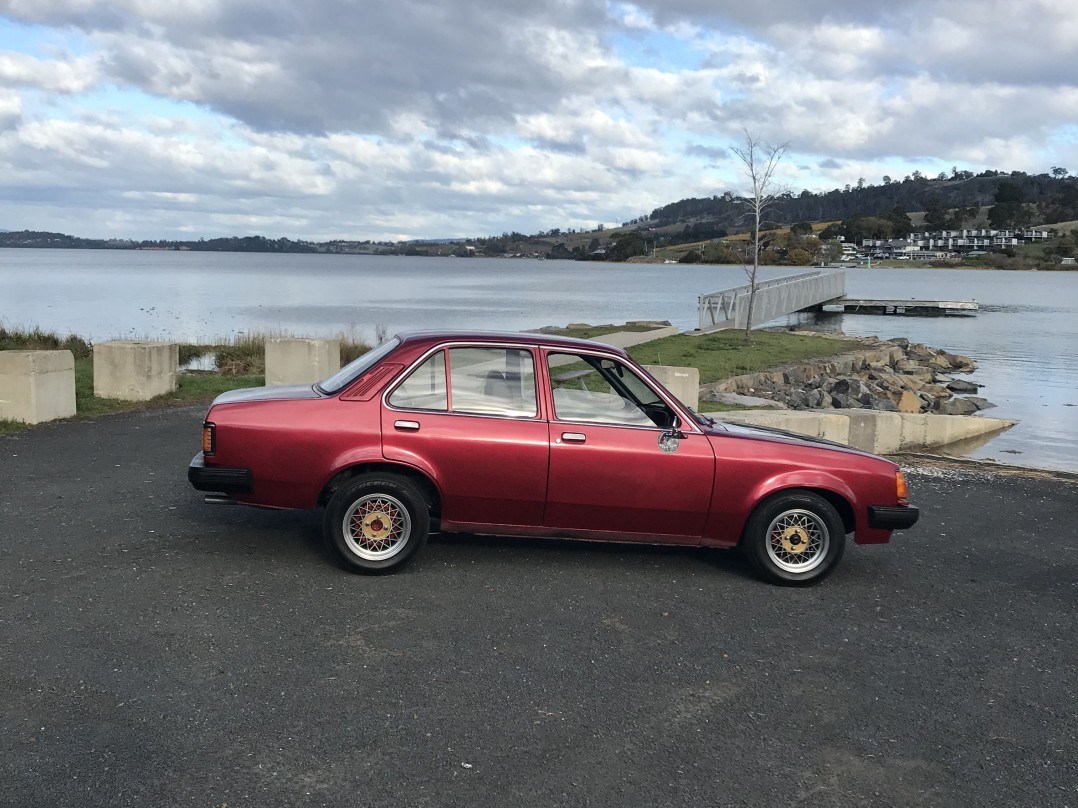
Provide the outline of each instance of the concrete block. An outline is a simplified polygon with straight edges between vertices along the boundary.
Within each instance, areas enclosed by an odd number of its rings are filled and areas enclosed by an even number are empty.
[[[899,449],[903,451],[921,449],[928,445],[927,436],[929,419],[937,417],[918,413],[900,413],[902,423],[900,429]]]
[[[326,379],[341,368],[340,343],[339,339],[318,339],[274,338],[266,340],[265,347],[266,382],[267,386],[278,385],[309,384]]]
[[[178,385],[178,345],[174,343],[130,340],[118,340],[96,344],[93,350],[94,372],[94,393],[96,397],[120,399],[130,401],[143,401],[175,391]]]
[[[849,419],[847,415],[805,411],[737,411],[712,414],[716,419],[744,425],[768,427],[787,431],[811,437],[818,437],[844,444],[848,444],[849,434]]]
[[[825,411],[740,411],[710,414],[718,421],[775,428],[813,437],[820,437],[877,454],[887,454],[945,445],[991,434],[1012,427],[1016,421],[969,416],[948,416],[929,414],[914,414],[859,410]]]
[[[644,367],[674,395],[679,401],[695,410],[699,407],[700,376],[698,368],[687,367],[645,365]]]
[[[850,411],[849,446],[877,454],[887,454],[897,452],[901,443],[902,419],[898,413],[875,411]]]
[[[923,416],[926,420],[925,434],[923,446],[928,447],[943,446],[958,441],[989,434],[1006,429],[1014,425],[1015,421],[974,416],[953,416],[928,414]]]
[[[34,424],[75,415],[75,383],[73,354],[66,350],[50,351],[0,351],[0,419],[16,420]]]

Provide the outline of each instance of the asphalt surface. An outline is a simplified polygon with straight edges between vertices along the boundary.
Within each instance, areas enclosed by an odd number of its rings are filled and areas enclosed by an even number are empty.
[[[336,568],[320,540],[320,514],[206,505],[186,481],[186,465],[198,447],[202,407],[48,425],[0,440],[0,805],[7,806],[923,806],[1078,806],[1078,485],[1072,480],[927,466],[909,478],[922,522],[884,547],[850,546],[839,570],[819,587],[789,590],[764,584],[731,552],[456,537],[436,539],[405,572],[372,579]]]

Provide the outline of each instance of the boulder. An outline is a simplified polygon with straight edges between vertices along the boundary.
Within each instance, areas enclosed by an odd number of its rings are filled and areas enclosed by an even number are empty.
[[[895,371],[901,374],[907,375],[927,380],[931,380],[934,374],[931,369],[910,360],[903,360],[895,364]]]
[[[899,412],[898,408],[895,403],[885,398],[880,398],[872,401],[868,409],[879,411],[892,412]]]
[[[937,367],[943,369],[951,369],[953,366],[946,356],[937,353],[928,360],[928,364],[932,367]]]
[[[976,404],[964,398],[953,398],[948,400],[938,400],[935,405],[935,411],[943,415],[971,415],[979,410]]]
[[[976,383],[964,380],[959,380],[955,379],[946,383],[945,388],[955,393],[975,393],[983,386]]]
[[[701,400],[727,403],[735,406],[803,409],[873,409],[887,412],[896,411],[913,414],[927,412],[970,413],[989,405],[983,398],[944,406],[940,403],[952,399],[954,392],[976,392],[981,386],[970,382],[959,382],[944,373],[966,372],[976,366],[968,358],[898,338],[885,342],[877,340],[869,348],[821,361],[808,361],[775,370],[748,374],[708,385],[701,390]]]
[[[921,387],[920,393],[921,392],[936,399],[947,399],[952,397],[952,393],[943,386],[931,384],[927,384]]]
[[[960,370],[966,372],[971,372],[977,369],[976,363],[970,358],[965,356],[946,353],[944,352],[953,369]]]
[[[983,397],[967,396],[965,400],[973,404],[980,410],[988,409],[996,406]]]
[[[922,409],[922,403],[920,398],[912,391],[906,390],[901,395],[897,403],[897,408],[899,412],[910,413],[919,413]]]

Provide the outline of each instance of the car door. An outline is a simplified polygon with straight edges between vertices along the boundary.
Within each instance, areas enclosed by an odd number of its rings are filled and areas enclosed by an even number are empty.
[[[400,383],[386,392],[382,413],[382,440],[385,459],[414,465],[430,474],[442,493],[442,523],[454,530],[478,529],[488,525],[539,527],[542,523],[548,466],[549,444],[547,424],[540,416],[533,349],[526,347],[463,344],[440,347],[419,361]]]
[[[575,351],[544,350],[546,390],[552,413],[550,424],[550,462],[545,527],[583,535],[610,534],[609,538],[698,543],[709,511],[715,472],[713,451],[708,439],[692,424],[681,424],[679,437],[670,433],[676,411],[662,395],[630,366],[617,359]]]

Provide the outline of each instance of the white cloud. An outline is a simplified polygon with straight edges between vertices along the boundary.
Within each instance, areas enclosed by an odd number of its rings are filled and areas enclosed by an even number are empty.
[[[99,79],[98,67],[94,60],[86,58],[77,58],[66,61],[34,58],[25,54],[10,52],[0,52],[0,86],[30,88],[66,94],[83,92],[93,87]]]
[[[1078,47],[1078,17],[1063,0],[920,0],[899,4],[867,0],[763,0],[750,4],[725,0],[436,0],[385,3],[367,0],[0,0],[0,25],[14,26],[40,44],[0,54],[0,160],[8,185],[0,193],[0,226],[55,227],[53,221],[79,222],[80,230],[115,222],[151,235],[193,230],[206,235],[273,227],[272,235],[313,236],[464,235],[612,223],[675,200],[737,187],[737,168],[722,152],[747,129],[773,142],[791,142],[786,180],[801,187],[830,187],[923,165],[1044,171],[1051,165],[1078,165],[1078,81],[1071,66]]]

